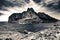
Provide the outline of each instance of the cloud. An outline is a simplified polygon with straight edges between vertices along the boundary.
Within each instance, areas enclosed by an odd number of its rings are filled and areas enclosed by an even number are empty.
[[[5,0],[11,3],[8,3],[13,6],[17,6],[26,5],[24,4],[29,3],[29,0]]]
[[[34,2],[39,3],[42,1],[40,0],[33,0]]]
[[[5,7],[13,7],[18,6],[22,6],[30,2],[28,1],[30,0],[0,0],[0,10],[4,9],[2,10],[4,10]]]
[[[49,3],[45,3],[46,7],[58,10],[60,10],[60,1],[59,0],[57,1],[50,1]]]
[[[33,0],[36,4],[41,5],[44,7],[45,7],[51,10],[59,11],[60,9],[60,0]]]
[[[0,16],[5,15],[2,13],[0,13]]]

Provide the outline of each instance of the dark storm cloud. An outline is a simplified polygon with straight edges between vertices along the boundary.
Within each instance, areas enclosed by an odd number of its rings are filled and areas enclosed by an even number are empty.
[[[25,2],[29,3],[31,1],[29,0],[25,0]]]
[[[0,0],[0,7],[7,6],[11,5],[12,3],[8,1],[4,0]]]
[[[34,2],[39,3],[42,1],[40,0],[33,0]]]
[[[59,12],[60,8],[60,0],[33,0],[36,4],[43,5],[43,7],[45,7],[52,10],[58,10]]]
[[[13,6],[11,2],[4,0],[0,0],[0,10],[8,10],[6,9],[4,8],[6,7]]]
[[[30,2],[28,1],[30,0],[0,0],[0,9],[4,9],[4,7],[9,7],[20,6],[24,5]]]
[[[46,5],[46,7],[56,10],[60,10],[60,1],[56,2],[54,2]]]
[[[24,4],[29,3],[29,0],[5,0],[11,3],[8,3],[13,6],[17,6],[26,5]]]
[[[2,13],[0,13],[0,16],[5,15]]]

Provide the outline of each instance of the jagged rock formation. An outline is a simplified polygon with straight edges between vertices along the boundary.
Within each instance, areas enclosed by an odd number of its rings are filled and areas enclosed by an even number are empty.
[[[48,22],[56,22],[58,20],[52,17],[47,14],[43,13],[45,12],[40,13],[40,12],[36,15],[40,16],[38,17],[43,20],[43,23]]]
[[[57,19],[53,18],[48,15],[44,13],[38,12],[40,13],[36,13],[33,9],[34,8],[28,8],[27,11],[25,11],[21,13],[14,13],[10,16],[9,17],[8,23],[9,22],[16,22],[20,24],[24,24],[29,23],[27,24],[34,23],[39,23],[46,22],[44,23],[53,22],[59,21]]]
[[[23,16],[22,14],[22,19],[19,20],[19,23],[38,23],[43,21],[37,16],[35,12],[32,8],[28,8],[27,11],[22,12]]]
[[[9,21],[7,22],[13,22],[18,20],[22,18],[22,14],[20,13],[16,13],[12,14],[9,18]]]
[[[19,14],[15,15],[17,14],[12,14],[9,18],[9,22],[11,22],[15,21],[19,22],[19,24],[29,23],[27,24],[31,23],[38,23],[43,21],[37,16],[35,12],[32,8],[28,8],[27,11],[25,11],[21,13],[19,13],[20,16],[17,15]]]

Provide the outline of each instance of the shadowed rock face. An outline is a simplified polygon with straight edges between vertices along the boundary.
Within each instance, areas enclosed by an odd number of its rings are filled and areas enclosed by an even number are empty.
[[[36,13],[33,9],[34,8],[28,8],[27,11],[25,11],[21,13],[14,13],[10,16],[9,17],[8,23],[9,22],[16,22],[20,24],[29,24],[33,23],[31,24],[36,23],[42,23],[42,22],[46,23],[51,22],[55,22],[59,20],[56,19],[51,17],[44,13],[38,12],[40,13]]]
[[[10,16],[9,17],[9,21],[7,22],[12,22],[16,21],[20,19],[22,19],[22,14],[20,13],[15,13]]]
[[[31,8],[28,8],[27,11],[25,11],[21,13],[17,13],[13,14],[9,17],[9,21],[7,22],[15,22],[13,21],[20,23],[18,24],[22,24],[29,23],[27,24],[34,23],[38,23],[43,21],[37,16],[35,11]]]
[[[40,12],[36,15],[40,16],[38,17],[43,20],[43,23],[48,22],[55,22],[59,20],[56,19],[51,17],[43,12],[41,14]]]

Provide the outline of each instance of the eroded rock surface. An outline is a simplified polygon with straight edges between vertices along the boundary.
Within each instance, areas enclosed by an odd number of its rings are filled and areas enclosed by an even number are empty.
[[[59,21],[57,19],[53,18],[46,14],[42,12],[36,13],[33,8],[28,8],[27,11],[25,11],[21,13],[15,13],[10,16],[9,15],[9,20],[7,21],[11,23],[12,22],[16,22],[20,24],[33,24],[36,23],[34,24],[39,23],[45,22],[44,23],[54,22]]]

